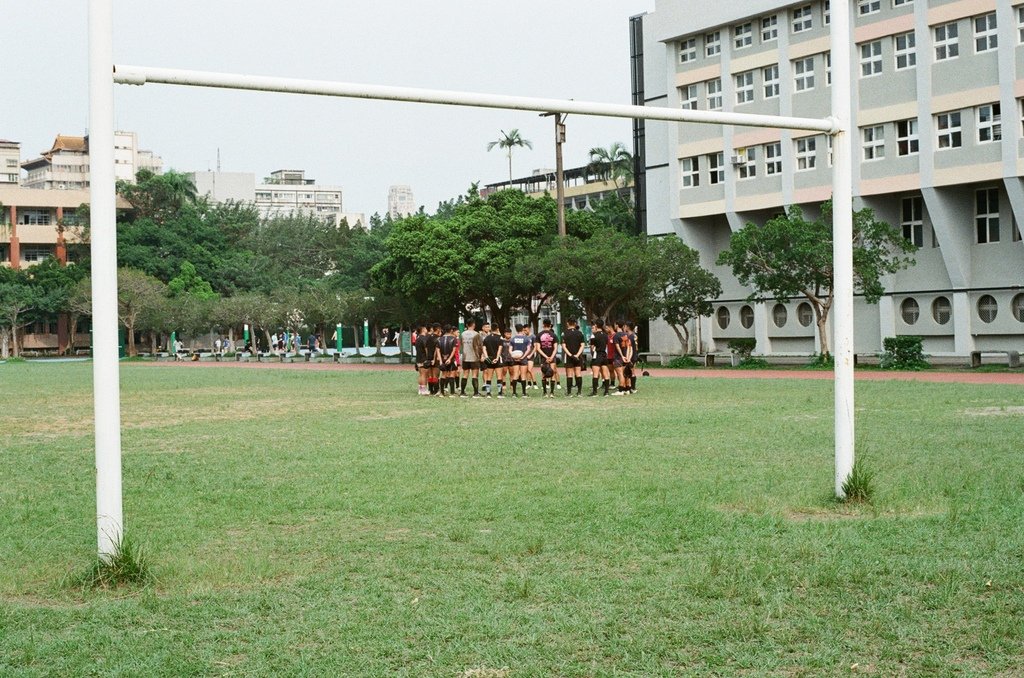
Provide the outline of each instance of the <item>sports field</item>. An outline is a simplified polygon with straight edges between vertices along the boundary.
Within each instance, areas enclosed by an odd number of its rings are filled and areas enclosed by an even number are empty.
[[[0,364],[0,675],[670,676],[681,675],[1021,675],[1024,671],[1024,391],[1020,386],[899,382],[857,383],[859,457],[877,473],[874,504],[854,508],[832,503],[832,385],[827,381],[649,378],[628,398],[489,400],[418,398],[413,373],[124,364],[122,369],[126,522],[130,533],[148,548],[157,582],[143,589],[85,591],[67,583],[89,565],[95,551],[90,365]]]

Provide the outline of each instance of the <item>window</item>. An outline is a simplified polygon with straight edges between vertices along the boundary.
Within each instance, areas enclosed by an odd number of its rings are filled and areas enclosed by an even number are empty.
[[[693,157],[683,158],[681,162],[681,181],[682,187],[686,188],[699,186],[699,157]]]
[[[772,315],[774,324],[780,328],[785,326],[788,318],[788,312],[784,304],[778,303],[773,308]]]
[[[1024,294],[1016,294],[1011,303],[1012,314],[1017,321],[1024,323]]]
[[[916,66],[916,40],[914,31],[894,36],[895,70],[902,70],[912,68]]]
[[[722,107],[722,87],[721,78],[707,81],[706,86],[708,110],[720,110]]]
[[[735,76],[736,96],[736,104],[750,103],[754,100],[753,71],[746,71]]]
[[[1024,43],[1024,6],[1017,7],[1018,40],[1020,43]]]
[[[827,26],[831,24],[831,13],[830,0],[824,0],[823,7],[823,24]]]
[[[792,29],[793,33],[799,33],[812,29],[812,6],[808,4],[802,7],[797,8],[792,11]]]
[[[739,179],[746,179],[756,177],[756,148],[752,147],[736,151],[738,156],[743,162],[739,165]]]
[[[920,316],[920,307],[917,301],[913,298],[907,298],[902,302],[900,307],[902,320],[908,325],[915,325]]]
[[[998,314],[998,304],[995,298],[990,295],[983,295],[978,301],[977,307],[979,316],[982,321],[986,323],[990,323],[994,321]]]
[[[945,325],[950,321],[952,313],[951,303],[947,297],[941,296],[935,299],[932,304],[932,316],[936,323],[940,325]]]
[[[957,58],[959,54],[958,25],[956,22],[941,25],[936,27],[934,33],[935,58],[937,62]]]
[[[897,148],[899,156],[905,156],[917,154],[919,151],[919,145],[918,124],[917,120],[913,118],[896,122],[897,131]]]
[[[763,69],[764,95],[766,99],[771,98],[778,97],[780,92],[779,73],[779,68],[778,64],[774,64]]]
[[[961,112],[957,111],[948,113],[941,114],[936,117],[938,133],[938,149],[957,148],[961,147],[962,143]]]
[[[684,40],[680,42],[680,63],[689,63],[696,60],[696,38],[689,38],[691,39]]]
[[[680,100],[682,109],[695,110],[698,108],[697,103],[697,84],[692,84],[680,87]]]
[[[1001,140],[1001,107],[1000,103],[993,103],[991,104],[983,105],[977,108],[977,121],[978,143],[986,143]]]
[[[882,45],[880,40],[864,44],[860,46],[861,77],[868,77],[882,73]]]
[[[880,11],[881,0],[858,0],[858,14],[861,16],[872,14]]]
[[[752,45],[752,24],[750,22],[734,27],[733,31],[734,43],[735,49],[743,49]]]
[[[42,261],[50,257],[53,253],[48,247],[33,247],[29,246],[27,247],[23,247],[21,251],[22,261],[32,263]]]
[[[923,247],[923,199],[920,197],[908,197],[901,200],[901,222],[903,237],[919,248]]]
[[[714,31],[716,32],[705,34],[705,50],[707,58],[719,55],[721,51],[720,31]]]
[[[797,318],[801,326],[805,327],[809,327],[813,321],[814,317],[814,313],[810,303],[804,302],[797,307]]]
[[[826,85],[831,87],[832,83],[832,65],[831,52],[824,53],[826,68]]]
[[[977,243],[982,244],[999,242],[1000,238],[999,209],[999,191],[995,188],[976,190],[976,217]]]
[[[723,183],[725,175],[724,168],[724,151],[717,153],[708,154],[709,170],[710,176],[709,183],[713,185]]]
[[[781,174],[782,170],[782,161],[781,142],[779,142],[765,145],[765,161],[766,175],[772,175]]]
[[[777,15],[761,18],[761,39],[763,43],[774,41],[778,38],[778,19]]]
[[[911,5],[913,2],[913,0],[893,0],[893,8],[897,7]]]
[[[725,329],[729,327],[731,316],[729,309],[724,306],[720,306],[717,312],[717,318],[718,324],[721,329]]]
[[[884,132],[884,126],[879,125],[862,128],[863,147],[863,159],[867,161],[881,159],[885,157]]]
[[[975,52],[980,53],[996,49],[998,45],[996,15],[993,11],[993,13],[973,18],[975,45]]]
[[[833,138],[830,134],[826,136],[827,156],[827,162],[829,167],[833,166],[834,151],[833,144]]]
[[[806,58],[797,60],[793,62],[794,81],[794,90],[798,92],[810,90],[814,88],[814,60],[812,56]]]
[[[816,139],[813,137],[799,138],[795,141],[796,147],[797,171],[803,171],[815,169],[816,164]]]
[[[743,328],[747,329],[751,328],[754,322],[754,311],[752,307],[748,305],[744,305],[740,310],[740,321]],[[1023,299],[1024,301],[1024,295],[1017,295]],[[1024,316],[1020,319],[1024,322]]]

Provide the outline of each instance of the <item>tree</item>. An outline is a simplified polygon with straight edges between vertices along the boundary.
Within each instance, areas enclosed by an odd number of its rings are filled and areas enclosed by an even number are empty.
[[[617,187],[628,185],[633,178],[633,159],[632,155],[621,142],[615,142],[607,148],[594,147],[589,150],[589,159],[588,170],[592,172],[601,180],[605,181],[612,180]]]
[[[140,271],[129,269],[118,269],[118,312],[119,320],[126,330],[127,352],[129,356],[136,356],[135,333],[137,325],[146,325],[150,315],[159,312],[166,294],[166,287],[161,281]]]
[[[135,183],[120,180],[117,184],[117,192],[137,211],[139,218],[150,219],[162,223],[173,217],[186,204],[195,204],[197,196],[195,184],[187,174],[171,171],[158,175],[144,168],[137,173]]]
[[[673,330],[680,342],[684,354],[688,353],[689,337],[687,323],[697,318],[710,315],[713,311],[713,302],[722,292],[719,278],[700,265],[698,252],[688,246],[675,236],[670,236],[650,241],[656,269],[653,276],[656,282],[652,315],[662,316]]]
[[[510,188],[513,179],[512,168],[512,154],[515,147],[525,147],[532,150],[533,146],[532,142],[526,139],[522,138],[518,129],[511,129],[507,134],[504,130],[500,130],[500,135],[498,140],[492,141],[487,144],[487,151],[492,150],[495,146],[506,150],[509,167],[509,180]]]
[[[217,294],[212,289],[210,283],[199,276],[194,265],[188,261],[184,261],[181,266],[179,275],[168,282],[168,292],[173,297],[190,297],[202,300],[208,300],[216,298]]]
[[[750,300],[769,298],[786,299],[797,296],[804,296],[814,309],[822,355],[831,354],[826,330],[828,316],[833,303],[833,259],[832,202],[822,204],[820,220],[807,220],[799,206],[790,207],[786,214],[771,219],[762,226],[751,223],[731,236],[729,248],[720,254],[718,264],[730,266],[739,283],[754,287]],[[914,246],[889,224],[876,220],[872,209],[866,208],[853,212],[853,243],[854,287],[868,303],[876,303],[885,291],[880,278],[914,264]]]
[[[31,285],[26,275],[22,272],[5,269],[0,269],[0,350],[3,358],[7,358],[8,341],[15,357],[20,357],[19,331],[26,323],[26,312],[39,307],[41,300],[37,290]]]

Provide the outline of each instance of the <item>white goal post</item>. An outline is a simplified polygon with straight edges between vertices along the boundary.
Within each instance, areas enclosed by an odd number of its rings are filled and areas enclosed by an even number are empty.
[[[102,560],[113,554],[123,534],[119,383],[113,83],[141,85],[152,83],[435,104],[666,121],[815,131],[833,136],[834,345],[835,495],[843,498],[843,484],[852,470],[854,457],[853,292],[852,231],[852,144],[850,136],[851,0],[836,2],[831,9],[832,116],[820,119],[667,108],[308,80],[117,65],[113,61],[113,0],[89,0],[89,112],[91,183],[91,233],[93,321],[93,360],[98,551]]]

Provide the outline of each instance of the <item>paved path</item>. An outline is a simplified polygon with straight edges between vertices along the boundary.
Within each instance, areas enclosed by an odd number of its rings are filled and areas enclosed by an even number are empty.
[[[955,371],[898,372],[867,370],[856,370],[855,381],[908,381],[942,383],[1002,384],[1024,386],[1024,370],[1016,372],[977,372]],[[153,362],[140,364],[180,369],[214,368],[271,369],[334,371],[403,371],[412,374],[413,368],[409,365],[259,362]],[[833,372],[822,370],[753,370],[696,368],[692,369],[656,369],[648,369],[652,377],[687,378],[833,380]]]

